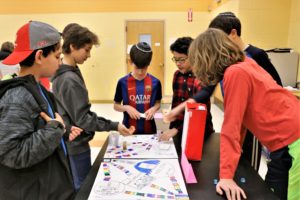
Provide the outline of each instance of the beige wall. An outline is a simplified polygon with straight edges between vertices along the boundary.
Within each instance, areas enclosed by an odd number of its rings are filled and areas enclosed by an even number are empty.
[[[290,12],[291,8],[291,0],[263,0],[265,1],[257,0],[231,0],[211,12],[211,16],[212,18],[221,12],[230,11],[234,12],[238,16],[241,21],[242,27],[242,38],[244,42],[253,44],[264,49],[268,49],[278,47],[287,47],[288,36],[289,28]]]
[[[165,95],[172,95],[172,77],[176,67],[171,61],[171,55],[169,51],[170,42],[178,37],[185,36],[190,36],[195,37],[200,33],[206,29],[211,19],[216,16],[219,12],[232,11],[238,15],[242,22],[242,36],[245,41],[253,44],[265,49],[279,47],[293,47],[295,51],[300,52],[300,10],[300,0],[229,0],[227,1],[222,1],[222,5],[210,12],[206,11],[198,11],[193,13],[193,22],[187,22],[187,11],[173,12],[96,12],[85,13],[83,12],[71,13],[29,14],[12,14],[0,15],[0,19],[1,29],[0,34],[1,42],[8,40],[13,41],[17,29],[29,20],[40,20],[51,24],[61,31],[66,24],[72,22],[76,22],[88,27],[98,35],[101,41],[101,46],[92,50],[92,57],[81,66],[84,77],[85,77],[91,100],[112,100],[114,95],[115,87],[118,79],[126,74],[125,58],[125,33],[124,28],[126,20],[165,20]],[[300,80],[300,70],[298,70],[298,80]]]
[[[113,100],[115,88],[118,79],[126,74],[125,56],[125,20],[164,20],[165,22],[165,81],[165,95],[172,95],[171,88],[173,73],[176,69],[175,65],[171,60],[171,55],[169,51],[169,47],[170,41],[174,41],[177,37],[184,36],[189,36],[196,37],[198,33],[204,31],[207,26],[210,19],[208,12],[195,12],[193,15],[193,22],[187,22],[187,12],[148,12],[144,13],[132,12],[113,12],[105,13],[101,13],[85,13],[63,14],[49,14],[45,15],[41,14],[21,15],[0,15],[0,23],[4,27],[0,33],[0,38],[4,41],[9,40],[14,42],[14,36],[17,29],[29,20],[39,20],[51,24],[59,30],[62,30],[65,25],[71,22],[76,22],[89,28],[93,31],[100,37],[101,45],[97,48],[93,48],[92,53],[92,57],[89,59],[80,67],[85,78],[91,100]],[[8,22],[10,26],[5,26]]]
[[[263,0],[265,1],[257,0],[239,0],[239,16],[242,22],[243,26],[242,36],[245,41],[253,44],[265,49],[269,49],[277,47],[282,48],[288,47],[293,49],[300,54],[300,0]],[[298,73],[297,80],[300,81],[300,64],[298,67]]]
[[[269,49],[278,47],[283,48],[288,47],[293,48],[296,52],[300,53],[300,0],[263,0],[265,1],[257,0],[231,0],[211,12],[212,17],[216,16],[219,12],[232,11],[237,15],[241,21],[242,25],[242,38],[246,43],[250,43],[264,49]],[[215,97],[222,100],[220,88],[217,88],[215,92]],[[298,70],[298,82],[300,79],[300,64]]]
[[[298,0],[291,0],[291,13],[289,23],[288,45],[288,46],[293,48],[296,52],[300,53],[300,11],[300,1]],[[298,71],[298,76],[297,80],[300,81],[300,64],[299,62]]]
[[[264,49],[268,49],[276,47],[287,47],[289,24],[290,9],[291,7],[290,0],[239,0],[239,17],[241,21],[242,25],[242,36],[245,41],[253,44]]]
[[[245,42],[253,44],[264,49],[279,48],[283,48],[287,47],[292,48],[300,54],[300,0],[232,0],[215,9],[212,13],[212,16],[216,16],[218,13],[226,11],[231,11],[237,14],[241,21],[242,25],[242,37]],[[300,63],[299,61],[297,81],[300,81]]]
[[[3,14],[29,14],[62,13],[80,13],[103,12],[180,12],[185,11],[189,8],[193,8],[194,11],[207,11],[208,6],[214,7],[214,8],[221,5],[228,0],[224,0],[220,3],[218,3],[214,0],[165,0],[161,1],[157,0],[47,0],[39,0],[41,1],[33,0],[1,0],[0,13]]]
[[[236,14],[237,16],[239,13],[239,0],[232,0],[228,1],[220,6],[211,11],[211,18],[213,18],[219,14],[219,13],[224,12],[230,11]]]

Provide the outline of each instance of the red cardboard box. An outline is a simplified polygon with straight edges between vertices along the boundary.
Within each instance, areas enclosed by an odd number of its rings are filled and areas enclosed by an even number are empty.
[[[205,104],[195,103],[187,103],[185,110],[184,123],[183,127],[182,140],[182,151],[185,152],[187,158],[190,160],[200,161],[202,158],[202,152],[204,137],[205,126],[206,124],[207,109]]]

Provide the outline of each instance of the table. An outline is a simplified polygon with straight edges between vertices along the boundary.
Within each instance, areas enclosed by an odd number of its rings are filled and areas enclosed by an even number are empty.
[[[220,160],[219,151],[219,138],[220,140],[219,134],[214,134],[205,142],[203,152],[203,157],[201,162],[191,162],[196,176],[198,181],[198,184],[188,184],[187,187],[188,192],[191,199],[199,199],[200,196],[202,200],[203,199],[226,199],[216,194],[215,187],[212,180],[218,178],[219,170],[219,158]],[[235,180],[240,187],[246,192],[247,198],[249,200],[274,200],[278,199],[273,193],[267,186],[263,180],[258,174],[251,166],[249,162],[242,158],[241,157],[235,176]],[[244,184],[239,182],[241,178],[245,178],[247,180]]]
[[[300,98],[300,90],[295,90],[297,91],[291,91],[299,100]]]
[[[226,199],[225,197],[217,195],[215,190],[214,179],[218,178],[219,170],[219,134],[215,133],[206,140],[204,146],[203,152],[202,161],[199,162],[193,161],[191,163],[198,181],[198,184],[188,184],[186,185],[189,196],[191,200],[207,199],[211,200]],[[238,167],[236,173],[235,179],[239,185],[243,188],[246,193],[248,200],[274,200],[278,199],[268,188],[261,177],[257,173],[245,159],[241,159]],[[88,199],[91,190],[96,176],[98,171],[106,149],[108,144],[108,140],[106,140],[92,167],[92,168],[87,177],[83,183],[80,190],[77,194],[75,200],[83,200]],[[240,178],[246,178],[246,183],[240,183]]]

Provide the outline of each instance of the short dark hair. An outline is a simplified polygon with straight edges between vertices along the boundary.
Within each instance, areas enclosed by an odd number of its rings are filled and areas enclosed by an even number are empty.
[[[73,28],[77,26],[81,26],[79,24],[75,23],[71,23],[66,26],[65,27],[63,30],[62,35],[63,40],[66,36],[70,31],[68,31],[72,28]]]
[[[134,63],[137,68],[142,69],[150,65],[150,64],[152,57],[152,53],[153,55],[150,45],[145,42],[140,42],[134,45],[133,45],[130,51],[130,58],[133,63]]]
[[[2,43],[1,47],[1,51],[8,52],[8,53],[12,53],[14,49],[14,44],[11,42],[7,41],[7,42]]]
[[[64,41],[62,48],[62,52],[67,54],[71,53],[70,45],[72,44],[76,49],[79,49],[83,47],[87,44],[97,45],[99,42],[97,35],[92,32],[87,28],[75,23],[70,23],[72,24],[67,25],[62,33]]]
[[[232,29],[234,29],[237,31],[237,35],[240,36],[241,36],[241,24],[240,20],[236,17],[234,13],[230,12],[224,12],[222,13],[221,13],[212,20],[209,25],[209,28],[215,28],[223,30],[223,31],[229,35],[230,34]]]
[[[39,50],[42,50],[43,51],[42,55],[45,57],[47,57],[51,52],[55,52],[56,50],[60,48],[60,43],[60,42],[53,45],[39,49],[34,50],[27,58],[19,63],[21,67],[30,67],[34,64],[36,52]]]
[[[174,51],[179,53],[182,54],[188,55],[188,51],[189,47],[193,40],[193,38],[189,37],[180,37],[182,38],[178,38],[170,47],[170,49],[173,53]]]

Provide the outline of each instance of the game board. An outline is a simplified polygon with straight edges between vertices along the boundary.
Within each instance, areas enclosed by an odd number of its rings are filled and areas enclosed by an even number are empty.
[[[108,145],[104,158],[178,158],[174,144],[172,140],[164,142],[159,142],[156,135],[134,135],[126,137],[119,136],[119,141],[117,146]],[[124,149],[124,141],[127,143]]]
[[[177,159],[106,159],[102,162],[99,170],[89,197],[89,200],[144,200],[167,199],[171,199],[188,200],[189,198],[187,192],[178,161]]]

